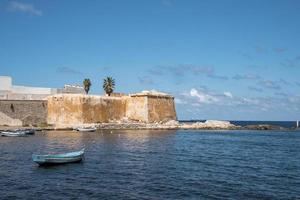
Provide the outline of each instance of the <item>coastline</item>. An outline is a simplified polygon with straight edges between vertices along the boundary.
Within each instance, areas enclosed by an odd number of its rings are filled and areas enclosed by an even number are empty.
[[[75,125],[77,126],[71,125],[62,125],[38,127],[36,126],[0,126],[0,131],[9,131],[19,129],[33,129],[39,131],[50,131],[54,130],[59,131],[74,130],[74,128],[81,127],[85,128],[94,127],[98,130],[259,130],[265,130],[282,131],[280,130],[288,131],[299,130],[296,128],[288,128],[275,125],[265,124],[261,124],[241,126],[235,125],[228,121],[208,120],[204,122],[198,122],[190,123],[180,122],[173,120],[163,123],[152,123],[130,122],[120,122],[98,123],[94,123]]]

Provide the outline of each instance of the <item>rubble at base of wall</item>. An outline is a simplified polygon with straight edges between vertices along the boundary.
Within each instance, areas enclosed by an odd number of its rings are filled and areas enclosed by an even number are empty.
[[[178,121],[174,120],[169,120],[171,121],[161,122],[152,123],[132,122],[117,121],[106,123],[102,123],[80,124],[73,125],[69,124],[57,124],[55,125],[55,129],[75,129],[79,127],[85,128],[89,128],[93,127],[99,129],[123,129],[144,130],[142,129],[149,130],[159,130],[182,129],[210,129],[231,130],[238,129],[242,128],[240,126],[236,126],[227,121],[225,121],[207,120],[206,122],[186,123],[179,123]]]

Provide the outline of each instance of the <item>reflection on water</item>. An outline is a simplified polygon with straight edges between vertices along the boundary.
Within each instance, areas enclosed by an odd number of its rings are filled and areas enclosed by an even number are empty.
[[[42,154],[40,153],[52,154],[64,152],[80,150],[80,149],[84,148],[85,144],[84,145],[83,139],[84,135],[81,133],[74,131],[61,131],[57,132],[53,131],[49,131],[47,134],[43,135],[38,135],[40,144],[38,149],[36,149],[37,153]]]
[[[67,198],[92,199],[299,199],[300,161],[300,132],[242,131],[183,131],[117,130],[103,130],[90,133],[83,133],[72,131],[53,131],[38,133],[34,136],[18,138],[0,138],[0,199],[22,199],[26,193],[26,199],[63,199]],[[32,153],[58,153],[80,149],[86,147],[85,159],[82,163],[42,168],[38,167],[31,159]]]

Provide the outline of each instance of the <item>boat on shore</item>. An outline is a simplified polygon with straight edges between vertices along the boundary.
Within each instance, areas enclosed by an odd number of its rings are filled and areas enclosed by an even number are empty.
[[[8,131],[2,131],[1,134],[0,132],[1,136],[6,137],[22,137],[30,135],[34,135],[35,134],[35,130],[34,129],[30,129],[20,130],[16,129],[18,130]]]
[[[73,130],[75,130],[81,132],[93,132],[97,130],[95,127],[87,128],[78,127]]]
[[[52,165],[65,164],[70,163],[81,162],[83,158],[85,149],[82,149],[79,151],[72,152],[59,154],[47,155],[41,155],[33,154],[32,157],[33,161],[38,164],[42,166],[45,165]]]

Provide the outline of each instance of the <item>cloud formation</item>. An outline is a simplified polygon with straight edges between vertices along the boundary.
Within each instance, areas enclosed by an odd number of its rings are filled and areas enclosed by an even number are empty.
[[[276,53],[283,53],[287,51],[287,49],[285,48],[273,48],[273,51]]]
[[[233,98],[233,96],[231,92],[224,92],[224,94],[226,97]]]
[[[222,93],[216,93],[212,91],[208,90],[199,89],[191,88],[189,92],[184,92],[175,96],[177,106],[185,111],[189,108],[192,115],[197,117],[201,116],[206,118],[208,116],[220,116],[222,113],[224,117],[229,116],[239,116],[241,113],[244,117],[246,113],[252,116],[256,116],[260,113],[264,112],[270,113],[274,113],[278,114],[278,111],[289,113],[294,113],[300,112],[300,95],[293,95],[291,94],[287,95],[284,93],[276,92],[275,96],[259,97],[252,97],[234,96],[231,92],[227,91]],[[207,116],[203,116],[204,113]]]
[[[223,76],[214,74],[210,74],[206,76],[209,77],[207,78],[222,80],[228,80],[228,77],[227,76]]]
[[[239,80],[257,80],[262,78],[258,75],[254,74],[237,74],[231,78],[234,78],[232,79]]]
[[[248,89],[252,91],[258,92],[262,92],[264,91],[260,88],[255,87],[251,86],[248,86]]]
[[[159,66],[149,69],[148,72],[149,74],[154,75],[160,76],[162,75],[171,74],[175,76],[184,76],[187,74],[201,75],[199,74],[209,75],[214,74],[214,68],[209,66],[201,66],[189,64],[180,64],[178,65],[163,66]]]
[[[198,103],[202,103],[209,104],[215,102],[219,101],[218,100],[217,98],[209,94],[207,94],[203,92],[197,90],[193,88],[192,88],[190,92],[190,96],[192,97],[196,97],[198,99]]]
[[[142,77],[138,77],[139,82],[144,85],[150,85],[154,84],[154,82],[152,78],[148,76],[144,76]]]
[[[270,89],[278,90],[282,88],[281,87],[278,83],[278,82],[270,80],[260,80],[258,84],[262,87]]]
[[[57,73],[66,74],[75,75],[82,74],[81,72],[71,68],[67,67],[58,67],[56,70]]]
[[[178,64],[180,65],[161,66],[157,66],[147,70],[148,74],[151,76],[169,76],[173,77],[173,78],[177,84],[182,83],[184,77],[188,75],[191,76],[196,76],[200,75],[205,76],[208,78],[219,80],[228,80],[228,77],[226,76],[216,74],[214,68],[211,66],[202,66],[190,64]]]
[[[16,12],[21,12],[37,16],[42,16],[43,12],[42,11],[38,9],[32,4],[23,3],[15,1],[10,1],[8,4],[7,10],[8,9],[9,11]]]
[[[281,64],[283,67],[293,68],[298,67],[300,67],[300,56],[296,56],[293,58],[289,58],[284,60]]]

